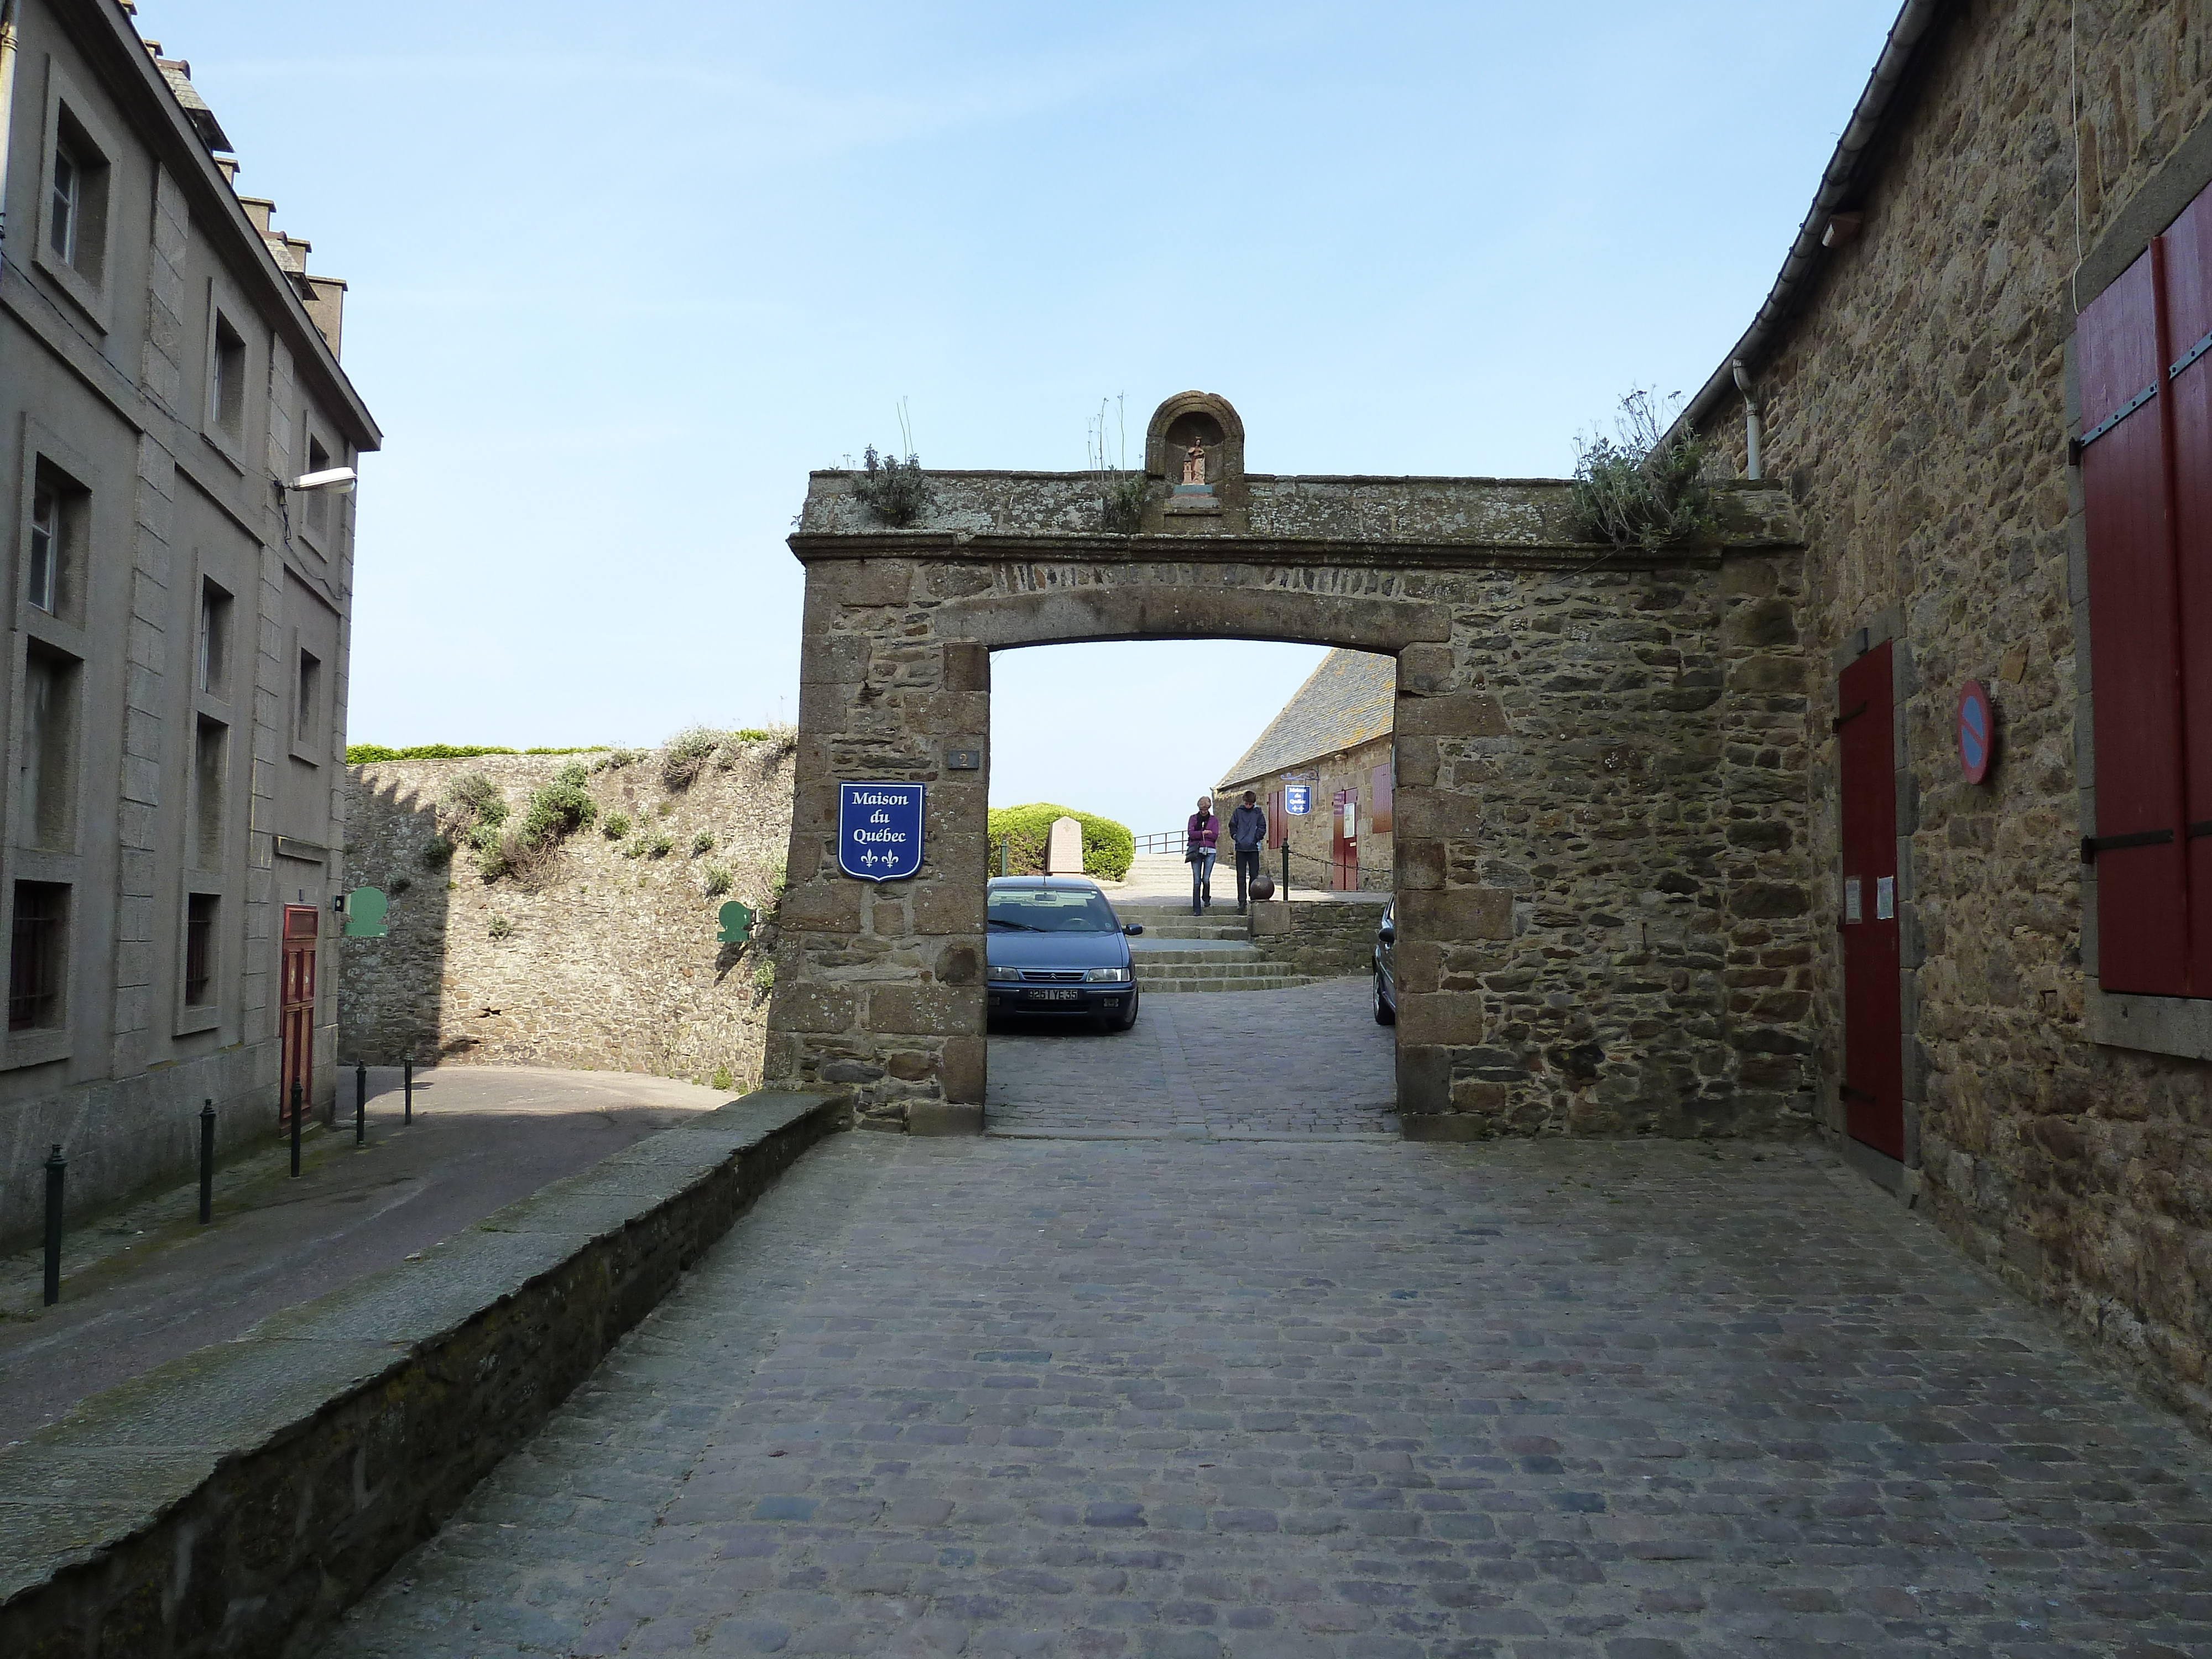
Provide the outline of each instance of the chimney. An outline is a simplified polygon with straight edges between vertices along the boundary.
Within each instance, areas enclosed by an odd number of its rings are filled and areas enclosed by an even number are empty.
[[[240,169],[240,164],[234,155],[217,155],[211,158],[218,169],[222,173],[226,183],[235,188],[236,177]]]
[[[325,339],[334,357],[340,356],[343,297],[349,284],[342,278],[303,274],[301,280],[311,293],[304,302],[311,320]]]
[[[256,230],[266,240],[272,237],[271,222],[276,205],[272,199],[240,196],[240,202]]]

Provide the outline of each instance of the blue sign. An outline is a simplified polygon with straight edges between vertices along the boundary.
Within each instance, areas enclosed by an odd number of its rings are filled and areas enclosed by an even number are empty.
[[[1309,814],[1310,808],[1310,787],[1306,785],[1287,785],[1284,792],[1285,812],[1289,815],[1302,816]]]
[[[915,783],[841,783],[839,814],[839,865],[845,874],[877,882],[914,877],[922,862],[924,784]]]

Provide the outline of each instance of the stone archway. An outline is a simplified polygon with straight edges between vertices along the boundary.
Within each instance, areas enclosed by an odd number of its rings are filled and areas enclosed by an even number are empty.
[[[792,547],[807,570],[793,823],[769,1028],[768,1076],[848,1087],[866,1125],[938,1131],[980,1128],[986,1071],[983,930],[991,650],[1019,645],[1123,639],[1257,638],[1350,647],[1397,657],[1398,1090],[1408,1133],[1724,1132],[1767,1126],[1806,1106],[1805,672],[1794,621],[1798,535],[1785,495],[1770,485],[1726,488],[1720,542],[1657,556],[1623,554],[1580,540],[1563,483],[1249,474],[1241,422],[1224,398],[1187,392],[1161,406],[1146,447],[1152,493],[1138,533],[1110,534],[1090,474],[933,473],[933,503],[912,528],[892,528],[860,501],[851,472],[816,472]],[[914,879],[876,886],[840,874],[835,848],[840,781],[927,783],[925,861]],[[1194,411],[1222,434],[1211,493],[1173,489],[1166,432]]]

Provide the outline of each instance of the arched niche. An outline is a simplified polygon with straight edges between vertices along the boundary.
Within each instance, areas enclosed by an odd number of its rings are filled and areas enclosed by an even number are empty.
[[[1206,477],[1209,484],[1241,483],[1244,475],[1244,427],[1230,401],[1216,394],[1191,391],[1168,398],[1157,410],[1147,429],[1146,471],[1173,484],[1181,477],[1186,451],[1194,440],[1206,447],[1207,461]]]

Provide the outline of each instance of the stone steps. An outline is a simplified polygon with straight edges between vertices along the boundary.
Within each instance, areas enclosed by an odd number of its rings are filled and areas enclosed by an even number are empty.
[[[1293,975],[1227,975],[1213,977],[1155,977],[1139,972],[1137,982],[1141,992],[1158,994],[1237,991],[1270,991],[1294,988],[1317,982],[1310,977]]]
[[[1152,911],[1121,911],[1124,922],[1138,922],[1146,928],[1143,939],[1236,940],[1243,942],[1250,937],[1246,919],[1231,915],[1226,921],[1194,916],[1186,912],[1164,916]]]

